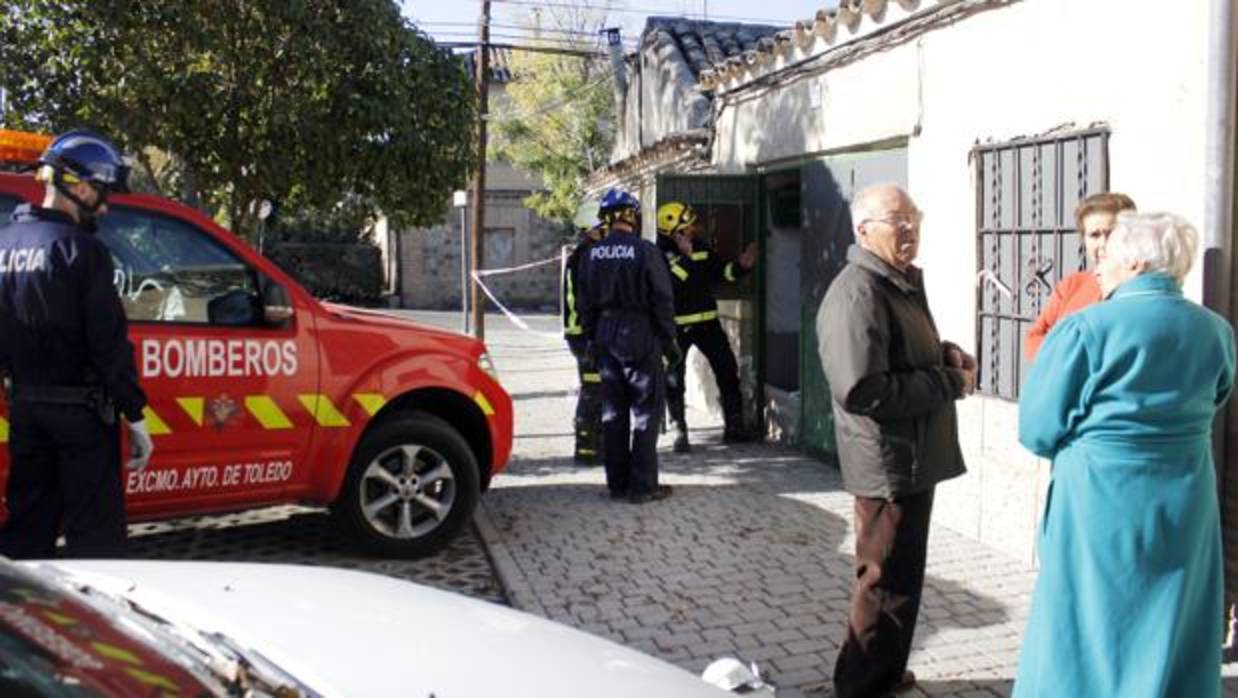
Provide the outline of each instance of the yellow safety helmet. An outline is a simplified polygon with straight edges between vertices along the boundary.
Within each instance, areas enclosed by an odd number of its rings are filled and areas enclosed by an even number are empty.
[[[669,202],[659,207],[657,214],[657,226],[659,234],[670,235],[678,233],[686,233],[688,229],[696,223],[697,216],[692,206],[679,202]]]

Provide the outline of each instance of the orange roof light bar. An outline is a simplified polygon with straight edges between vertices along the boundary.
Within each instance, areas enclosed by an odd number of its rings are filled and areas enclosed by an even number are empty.
[[[12,130],[0,129],[0,163],[29,164],[34,164],[53,140],[53,136],[42,134]]]

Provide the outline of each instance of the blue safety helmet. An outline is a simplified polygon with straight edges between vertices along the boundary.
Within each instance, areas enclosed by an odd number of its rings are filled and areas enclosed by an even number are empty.
[[[108,140],[90,131],[74,130],[57,137],[47,148],[38,160],[40,179],[51,182],[60,192],[91,213],[98,209],[104,202],[109,192],[128,192],[129,168],[124,162],[118,149]],[[69,191],[69,185],[84,182],[91,185],[99,195],[94,206],[87,206]]]
[[[610,188],[603,196],[598,208],[598,218],[608,226],[617,221],[623,221],[635,228],[639,228],[640,212],[641,204],[635,196],[625,190],[617,188]]]

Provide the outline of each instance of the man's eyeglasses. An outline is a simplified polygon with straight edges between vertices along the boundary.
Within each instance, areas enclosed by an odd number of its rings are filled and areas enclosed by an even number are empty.
[[[923,221],[923,212],[918,211],[908,214],[890,214],[886,216],[878,218],[868,218],[863,220],[862,223],[873,222],[881,222],[899,228],[912,228],[917,226]]]

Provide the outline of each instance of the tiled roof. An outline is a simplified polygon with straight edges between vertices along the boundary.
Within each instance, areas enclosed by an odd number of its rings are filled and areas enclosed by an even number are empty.
[[[746,72],[759,73],[771,67],[780,60],[795,59],[811,51],[817,42],[821,41],[828,47],[866,33],[886,23],[895,15],[904,19],[911,13],[936,5],[956,5],[958,0],[842,0],[837,8],[819,10],[813,18],[797,21],[793,27],[779,31],[759,41],[756,47],[698,72],[698,83],[701,89],[712,90],[727,82],[742,77]]]
[[[755,50],[761,40],[771,38],[785,27],[766,25],[727,23],[672,17],[649,17],[641,39],[641,51],[648,52],[662,61],[671,60],[682,61],[689,67],[695,77],[699,77],[702,72],[713,69],[749,51]]]
[[[629,78],[621,82],[619,128],[611,160],[618,163],[675,136],[708,127],[711,119],[711,97],[698,88],[700,74],[756,48],[759,42],[773,36],[781,29],[775,26],[729,23],[656,16],[648,19],[642,33],[639,52],[627,57]]]

